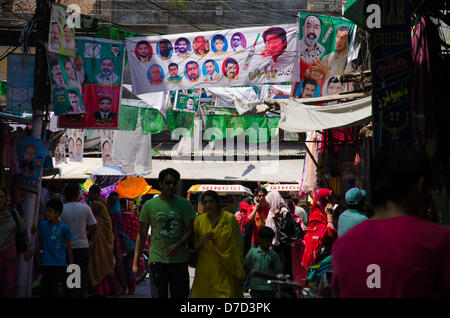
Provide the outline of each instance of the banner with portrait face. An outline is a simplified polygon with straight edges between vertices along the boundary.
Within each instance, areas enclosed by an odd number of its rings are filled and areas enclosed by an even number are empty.
[[[61,137],[56,147],[54,155],[55,160],[55,164],[58,165],[65,162],[66,160],[66,150],[67,138],[67,134],[63,134],[65,135]]]
[[[338,94],[349,89],[339,82],[335,83],[334,79],[345,72],[352,71],[350,57],[353,56],[349,51],[356,32],[356,26],[349,21],[337,17],[322,15],[305,13],[301,12],[299,15],[299,40],[300,82],[293,84],[293,97],[306,98],[324,96]]]
[[[175,109],[178,110],[193,112],[197,112],[198,111],[199,103],[199,97],[187,94],[181,94],[179,93],[178,95]]]
[[[49,147],[49,142],[45,140],[37,139],[30,136],[20,135],[17,140],[17,153],[21,172],[20,176],[19,187],[29,192],[36,193],[38,192],[39,182],[44,161],[47,155]]]
[[[135,37],[126,39],[128,59],[130,66],[133,91],[134,95],[162,91],[170,91],[194,88],[239,86],[272,83],[299,81],[298,56],[298,27],[292,24],[288,25],[208,31],[198,33],[178,34],[159,36]]]
[[[104,39],[98,39],[83,37],[77,37],[77,54],[74,60],[75,70],[82,86],[82,92],[86,113],[82,115],[60,116],[58,123],[58,127],[63,128],[78,128],[117,129],[122,88],[122,77],[124,65],[124,61],[125,47],[123,42]]]
[[[112,165],[111,153],[113,142],[113,137],[114,131],[112,130],[100,130],[101,141],[101,145],[102,157],[103,166]]]
[[[84,145],[84,130],[82,129],[70,129],[66,131],[67,139],[67,150],[68,148],[69,161],[81,162],[83,161]]]
[[[55,115],[70,114],[82,114],[86,112],[82,96],[82,92],[81,85],[78,79],[74,64],[74,58],[54,53],[48,52],[48,61],[50,80],[51,81],[52,99],[53,107]]]
[[[51,11],[51,18],[49,30],[48,45],[48,51],[51,52],[68,56],[75,56],[76,49],[75,38],[75,25],[70,21],[71,19],[67,12],[67,7],[62,5],[53,3]]]

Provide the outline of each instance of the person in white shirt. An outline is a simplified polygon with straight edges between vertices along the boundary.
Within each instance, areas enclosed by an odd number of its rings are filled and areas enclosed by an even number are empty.
[[[90,242],[94,242],[97,232],[97,222],[89,206],[79,202],[81,198],[79,185],[76,183],[70,183],[65,186],[64,191],[65,204],[60,219],[61,221],[69,226],[73,235],[73,239],[71,241],[74,260],[74,264],[80,265],[81,273],[81,288],[76,288],[69,290],[74,297],[80,297],[87,298],[88,279],[89,253]]]

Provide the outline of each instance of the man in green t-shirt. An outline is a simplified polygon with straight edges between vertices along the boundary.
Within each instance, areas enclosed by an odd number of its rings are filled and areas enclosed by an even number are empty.
[[[147,236],[149,226],[151,226],[151,241],[149,253],[150,271],[158,294],[151,297],[168,298],[168,285],[170,285],[170,292],[171,298],[188,298],[190,289],[189,287],[188,256],[187,243],[193,234],[193,220],[195,216],[194,210],[190,202],[186,199],[175,194],[177,184],[180,178],[180,174],[171,167],[160,172],[159,177],[159,183],[161,191],[161,195],[146,202],[140,215],[140,230],[136,242],[136,246],[133,264],[133,272],[137,273],[139,256],[142,252]]]

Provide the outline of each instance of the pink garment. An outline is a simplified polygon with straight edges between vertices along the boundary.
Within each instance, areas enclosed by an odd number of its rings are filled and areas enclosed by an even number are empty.
[[[93,287],[93,294],[97,296],[105,296],[109,295],[118,296],[122,292],[122,288],[120,285],[119,281],[116,276],[115,276],[113,271],[111,271],[99,284]]]
[[[16,297],[16,285],[18,270],[18,261],[15,244],[0,253],[0,297]]]
[[[305,245],[304,239],[302,238],[295,243],[294,247],[291,248],[292,262],[292,267],[293,281],[299,284],[303,285],[305,279],[307,275],[306,269],[301,265],[301,261],[304,253]],[[295,221],[300,224],[305,234],[307,229],[302,220],[302,219],[295,215],[293,215]],[[300,297],[299,293],[296,289],[297,296]]]
[[[406,297],[410,298],[433,297],[444,297],[450,295],[450,231],[441,226],[406,215],[384,219],[372,219],[364,221],[352,228],[335,241],[332,251],[332,259],[333,275],[331,287],[339,292],[342,297],[361,297],[365,298],[374,297],[387,297],[391,298]]]

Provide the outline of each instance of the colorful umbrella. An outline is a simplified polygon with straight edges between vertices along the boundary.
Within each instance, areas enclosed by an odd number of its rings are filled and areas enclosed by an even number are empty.
[[[147,183],[144,178],[140,177],[130,177],[126,179],[119,182],[115,190],[119,195],[122,198],[134,198],[140,196],[149,185]]]
[[[123,170],[120,168],[113,166],[102,166],[93,172],[92,175],[127,175],[127,172]]]

